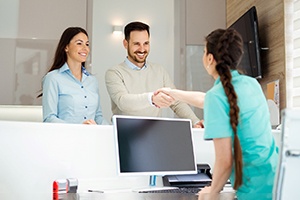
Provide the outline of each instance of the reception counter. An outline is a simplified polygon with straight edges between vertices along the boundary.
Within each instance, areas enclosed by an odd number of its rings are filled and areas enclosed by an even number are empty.
[[[7,200],[18,199],[28,200],[37,199],[51,199],[52,195],[52,184],[54,180],[64,178],[78,178],[78,192],[83,193],[90,189],[109,191],[128,189],[136,187],[148,186],[149,182],[149,176],[118,176],[117,172],[115,144],[112,125],[100,125],[55,124],[35,122],[26,122],[0,121],[0,193],[1,199]],[[208,163],[213,169],[214,163],[214,154],[213,141],[203,141],[203,129],[193,129],[194,145],[197,163]],[[277,142],[280,142],[280,131],[273,131]],[[157,184],[162,186],[162,179],[158,177]]]

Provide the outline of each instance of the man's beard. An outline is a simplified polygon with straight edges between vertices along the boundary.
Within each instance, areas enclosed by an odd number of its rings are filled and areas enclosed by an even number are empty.
[[[133,60],[138,63],[145,63],[146,61],[147,55],[148,57],[148,52],[146,51],[143,52],[145,55],[143,59],[139,59],[139,57],[135,54],[140,53],[142,52],[135,52],[131,54],[128,50],[128,56]]]

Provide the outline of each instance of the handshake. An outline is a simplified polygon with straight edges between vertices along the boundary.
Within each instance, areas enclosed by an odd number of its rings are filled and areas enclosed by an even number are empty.
[[[161,88],[154,92],[152,96],[152,102],[156,107],[161,108],[166,108],[172,105],[177,100],[173,93],[175,93],[174,91],[177,89],[165,88]]]
[[[165,108],[170,106],[176,102],[177,101],[181,101],[195,107],[202,108],[204,107],[205,92],[193,91],[185,91],[176,89],[166,88],[160,88],[153,93],[152,98],[152,102],[156,107],[161,108]],[[195,123],[194,127],[203,128],[203,120],[201,120],[196,124]]]
[[[154,93],[152,97],[152,103],[159,108],[163,108],[168,107],[173,104],[176,100],[184,102],[191,105],[195,107],[202,108],[204,107],[204,103],[205,95],[207,93],[196,91],[185,91],[176,89],[166,88],[161,88],[154,92]]]

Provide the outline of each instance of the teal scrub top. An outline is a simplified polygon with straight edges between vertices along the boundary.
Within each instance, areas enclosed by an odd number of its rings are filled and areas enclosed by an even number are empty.
[[[238,105],[240,110],[239,117],[239,123],[237,129],[238,138],[239,138],[242,150],[243,162],[243,184],[237,191],[237,195],[238,199],[272,199],[272,190],[276,171],[278,156],[278,151],[272,134],[268,107],[266,99],[259,84],[256,79],[240,74],[235,70],[231,71],[232,77],[232,83],[238,98]],[[229,109],[230,111],[228,100],[219,77],[212,88],[207,93],[205,98],[204,113],[205,132],[203,137],[206,139],[221,138],[231,137],[233,143],[233,132],[230,123]],[[234,164],[230,178],[232,185],[235,179],[234,174]]]

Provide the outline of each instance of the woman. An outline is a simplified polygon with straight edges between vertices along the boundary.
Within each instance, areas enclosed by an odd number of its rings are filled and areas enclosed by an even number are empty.
[[[210,199],[215,199],[226,183],[229,178],[238,198],[243,200],[252,199],[259,200],[272,199],[272,192],[278,157],[277,149],[271,131],[271,127],[268,106],[264,95],[258,82],[253,78],[241,74],[236,70],[243,53],[243,42],[240,34],[233,29],[218,29],[210,33],[206,38],[206,46],[204,50],[203,61],[206,70],[215,80],[214,86],[205,94],[198,91],[191,99],[193,92],[165,89],[160,90],[178,99],[199,107],[204,107],[204,126],[205,128],[204,139],[213,139],[215,150],[215,161],[213,173],[213,180],[210,187],[206,187],[200,191],[199,200],[208,195]]]
[[[43,79],[43,93],[38,96],[43,96],[42,102],[43,108],[43,122],[69,123],[98,124],[102,124],[103,118],[100,103],[100,99],[97,79],[88,72],[85,68],[85,62],[90,51],[89,44],[88,35],[86,31],[79,27],[68,27],[63,33],[58,44],[52,66]]]

